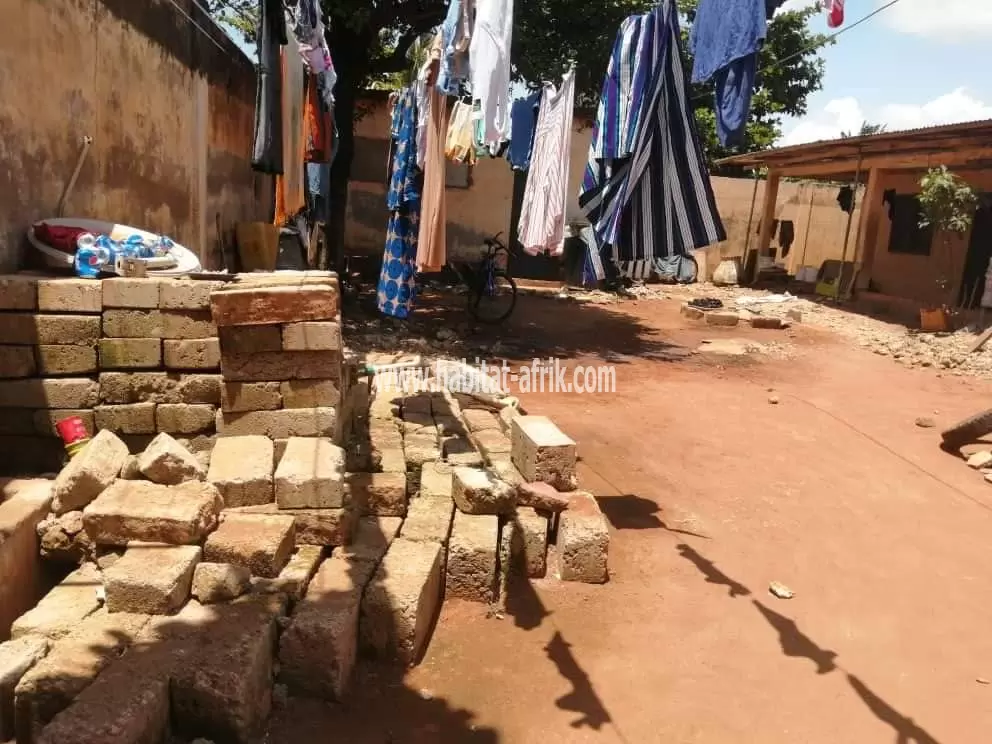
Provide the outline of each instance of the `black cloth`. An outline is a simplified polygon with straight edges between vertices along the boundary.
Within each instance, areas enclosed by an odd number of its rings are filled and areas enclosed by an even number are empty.
[[[850,213],[853,211],[853,200],[854,194],[853,189],[849,186],[844,186],[840,188],[837,197],[837,201],[843,212]]]
[[[782,251],[781,258],[787,257],[795,238],[795,229],[793,220],[784,220],[780,222],[779,230],[778,241]]]
[[[257,44],[259,57],[252,166],[255,171],[273,174],[283,174],[282,78],[280,52],[282,46],[288,43],[287,32],[282,0],[260,0],[260,20],[257,36]]]
[[[784,4],[785,0],[765,0],[766,16],[767,20],[772,20],[774,14],[777,9],[783,4]]]

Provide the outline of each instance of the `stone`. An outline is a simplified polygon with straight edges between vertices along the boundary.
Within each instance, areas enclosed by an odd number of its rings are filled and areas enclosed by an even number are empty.
[[[475,446],[468,438],[459,436],[448,438],[443,444],[443,454],[445,459],[453,466],[480,467],[484,465],[484,459]]]
[[[53,498],[52,509],[57,515],[80,509],[88,504],[113,483],[118,476],[129,454],[126,444],[112,432],[104,430],[97,433],[91,440],[69,463],[56,477],[52,491]]]
[[[275,473],[275,495],[277,504],[283,509],[316,508],[339,508],[344,506],[344,484],[345,452],[328,439],[293,437],[289,441]]]
[[[219,336],[221,348],[225,354],[252,354],[278,351],[282,350],[282,325],[261,325],[259,326],[232,326],[219,328]]]
[[[738,325],[740,321],[740,317],[738,313],[729,311],[709,311],[705,313],[705,318],[707,325],[726,327],[733,327]]]
[[[509,460],[512,449],[510,439],[501,430],[482,430],[472,435],[478,448],[487,462],[494,462],[500,460]]]
[[[0,275],[0,310],[25,310],[30,311],[38,308],[38,278],[31,276],[12,274]]]
[[[336,434],[337,422],[336,410],[332,408],[315,408],[311,409],[292,409],[238,413],[222,413],[218,415],[217,428],[221,436],[239,436],[255,434],[263,434],[273,439],[285,439],[301,437],[332,437]]]
[[[346,488],[352,503],[358,505],[362,513],[369,515],[402,517],[406,515],[407,503],[407,477],[405,473],[352,473],[347,476]]]
[[[803,319],[803,314],[801,310],[794,308],[786,310],[786,314],[789,319],[799,323],[801,323]]]
[[[227,563],[201,562],[195,566],[192,582],[192,594],[201,604],[209,604],[230,601],[246,593],[251,585],[251,574],[248,568]]]
[[[210,293],[223,287],[224,282],[200,280],[169,280],[161,282],[159,308],[170,310],[210,310]]]
[[[289,351],[340,351],[342,347],[342,338],[341,327],[338,322],[328,322],[301,322],[285,324],[282,329],[282,349]]]
[[[52,513],[38,524],[37,531],[40,543],[40,555],[45,559],[77,566],[92,553],[93,544],[83,530],[82,511],[72,511],[59,516]]]
[[[33,346],[51,344],[71,344],[94,345],[101,336],[99,316],[30,314],[22,313],[3,313],[3,322],[0,326],[0,344]]]
[[[159,431],[168,433],[189,435],[212,431],[215,427],[217,410],[215,406],[203,404],[184,404],[159,404],[156,409],[156,423]]]
[[[61,344],[59,345],[40,345],[35,348],[38,372],[43,375],[92,374],[98,370],[96,348],[92,346]]]
[[[37,278],[37,302],[39,311],[48,312],[99,313],[102,308],[102,282],[95,282],[91,280],[71,278]]]
[[[327,546],[340,546],[348,544],[351,540],[358,516],[352,507],[321,509],[306,509],[280,510],[275,503],[263,505],[238,508],[224,512],[288,516],[294,519],[296,545]]]
[[[39,593],[50,581],[42,561],[38,560],[38,543],[37,528],[50,512],[52,482],[45,479],[16,479],[0,478],[0,576],[0,638],[7,638],[12,622],[23,613],[36,605]],[[23,466],[23,457],[18,460],[18,466]]]
[[[405,539],[417,542],[435,542],[447,545],[450,533],[453,515],[455,508],[451,499],[433,498],[416,498],[411,501],[408,507],[406,516],[401,529],[401,536]]]
[[[97,589],[101,584],[101,576],[99,570],[92,564],[87,563],[71,573],[44,596],[36,606],[15,620],[11,627],[11,639],[18,639],[29,635],[44,637],[54,641],[59,639],[74,631],[82,620],[96,611],[100,605],[97,595]]]
[[[462,412],[462,417],[469,429],[472,433],[488,430],[498,431],[500,429],[499,422],[496,416],[488,411],[480,409],[468,409]]]
[[[287,562],[294,546],[295,534],[293,517],[276,515],[240,514],[228,512],[218,529],[208,536],[204,549],[204,557],[209,562],[229,563],[247,568],[257,577],[276,578]]]
[[[153,369],[162,365],[162,344],[159,339],[151,338],[102,338],[99,342],[99,361],[101,369]]]
[[[542,578],[546,575],[549,521],[546,517],[529,508],[522,508],[517,510],[510,523],[504,529],[511,529],[511,549],[513,568],[522,575],[531,578]]]
[[[103,296],[102,303],[104,308],[157,308],[160,302],[160,288],[163,281],[159,278],[111,278],[103,280]]]
[[[21,678],[47,654],[51,644],[46,638],[37,636],[27,636],[20,639],[0,643],[0,740],[5,741],[13,740],[15,735],[14,726],[14,691]],[[0,279],[0,291],[2,291],[2,279]]]
[[[755,315],[750,318],[751,328],[762,329],[771,329],[776,330],[788,327],[789,323],[780,317]]]
[[[38,370],[36,362],[34,349],[29,346],[0,346],[0,379],[7,379],[31,377],[35,376]]]
[[[187,374],[181,376],[177,389],[179,402],[190,404],[204,404],[219,406],[221,402],[221,392],[222,376],[210,374]]]
[[[456,511],[454,517],[448,548],[446,583],[446,596],[459,598],[482,603],[491,603],[494,599],[494,592],[497,575],[497,546],[499,535],[499,521],[496,515],[469,515]]]
[[[220,365],[220,346],[217,338],[204,338],[200,339],[180,340],[163,340],[163,354],[165,367],[169,369],[184,370],[219,369]]]
[[[103,429],[124,435],[153,434],[157,431],[155,417],[156,404],[148,402],[125,405],[99,405],[94,408],[95,424],[98,429]]]
[[[118,659],[140,632],[147,620],[147,616],[128,614],[110,615],[101,611],[83,620],[76,629],[52,647],[47,655],[23,675],[15,690],[16,733],[18,742],[32,742],[52,719],[70,705],[73,699],[94,681],[100,673]]]
[[[426,462],[421,471],[419,493],[420,498],[438,498],[449,501],[452,499],[453,489],[453,467],[443,462]]]
[[[165,485],[177,485],[184,482],[204,480],[206,474],[196,457],[180,444],[168,433],[162,432],[153,439],[144,452],[139,457],[138,466],[143,475],[154,483]]]
[[[215,292],[211,296],[211,306],[214,322],[219,326],[261,325],[335,319],[339,312],[337,283],[324,285],[233,288]]]
[[[199,543],[215,528],[223,501],[215,486],[199,482],[187,482],[177,486],[166,486],[140,481],[118,480],[84,509],[84,527],[92,539],[99,545],[126,545],[132,541],[155,542],[176,545]]]
[[[164,327],[161,313],[156,310],[147,311],[143,310],[105,310],[102,316],[102,336],[110,338],[139,338],[162,339],[164,331]]]
[[[404,438],[403,449],[407,470],[420,471],[425,463],[439,460],[441,456],[441,450],[437,442],[436,430],[432,427],[423,433],[417,433],[409,435]]]
[[[988,451],[979,451],[970,456],[967,460],[968,466],[974,469],[980,469],[989,467],[992,463],[992,452]]]
[[[458,509],[467,514],[507,514],[512,512],[516,504],[516,495],[513,489],[485,470],[457,466],[453,471],[453,482],[452,497]]]
[[[560,492],[549,484],[541,482],[533,483],[521,482],[517,487],[517,493],[516,500],[518,505],[549,512],[558,513],[568,508],[570,501],[570,494]]]
[[[121,469],[120,478],[127,480],[142,480],[144,477],[140,470],[139,463],[139,455],[129,455]]]
[[[99,398],[103,403],[118,405],[146,402],[161,403],[178,403],[179,399],[177,390],[179,381],[175,376],[162,372],[102,372],[99,377]]]
[[[558,573],[561,580],[589,583],[605,583],[608,579],[609,527],[606,519],[592,494],[584,492],[576,492],[570,496],[570,507],[562,513],[559,522],[556,554],[558,565]]]
[[[257,592],[272,593],[282,593],[295,602],[301,600],[306,593],[310,582],[324,557],[324,550],[323,546],[307,545],[301,545],[291,557],[286,565],[275,579],[257,578],[252,581],[252,589]]]
[[[332,380],[293,380],[280,383],[280,392],[283,406],[290,409],[309,408],[337,407],[341,405],[341,395],[337,386]]]
[[[393,542],[364,593],[359,624],[361,646],[378,657],[413,664],[419,661],[427,647],[435,620],[440,609],[442,594],[442,545],[435,542],[416,542],[399,538]]]
[[[176,340],[205,339],[218,337],[218,330],[212,320],[209,312],[203,311],[162,311],[163,338]]]
[[[125,612],[164,615],[180,609],[189,597],[195,568],[201,559],[201,548],[196,545],[164,545],[131,543],[123,556],[104,572],[107,610],[112,613]]]
[[[4,381],[0,388],[0,408],[63,409],[93,408],[98,402],[98,384],[87,378],[60,378],[58,379],[37,379]]]
[[[339,352],[317,351],[287,351],[246,354],[230,354],[223,350],[221,357],[221,368],[226,381],[258,381],[322,379],[339,380],[341,376],[341,356]]]
[[[282,383],[274,382],[257,382],[253,383],[233,382],[223,382],[221,390],[222,411],[229,413],[237,413],[272,410],[277,410],[283,407],[283,400],[280,387]]]
[[[214,448],[207,479],[216,486],[222,497],[226,508],[250,506],[271,503],[274,499],[274,446],[272,440],[264,436],[220,437]]]
[[[699,320],[703,319],[705,312],[700,308],[695,307],[686,303],[682,303],[680,310],[681,314],[687,318],[693,320]]]
[[[395,517],[365,517],[359,520],[351,543],[334,552],[334,556],[356,561],[366,561],[375,564],[383,557],[400,530],[403,520]]]
[[[577,450],[575,442],[561,432],[549,418],[541,416],[521,416],[514,419],[511,438],[512,444],[512,462],[528,482],[540,481],[549,483],[560,490],[571,491],[577,486],[576,472]]]
[[[488,469],[497,477],[512,487],[518,489],[525,481],[522,475],[511,460],[500,458],[495,460],[490,464]],[[518,504],[519,502],[519,495],[518,493]]]

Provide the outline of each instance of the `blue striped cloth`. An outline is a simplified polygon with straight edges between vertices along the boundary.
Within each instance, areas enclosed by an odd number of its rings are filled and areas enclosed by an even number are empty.
[[[628,18],[621,26],[605,78],[579,203],[594,227],[601,246],[611,246],[615,261],[639,263],[677,255],[726,239],[699,142],[693,111],[688,102],[676,0],[663,0],[652,12]]]

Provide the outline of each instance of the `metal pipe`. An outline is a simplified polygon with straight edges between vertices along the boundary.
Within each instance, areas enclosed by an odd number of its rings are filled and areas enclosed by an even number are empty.
[[[859,150],[859,153],[852,194],[851,207],[846,224],[845,235],[841,264],[837,281],[835,285],[834,296],[835,301],[839,300],[841,287],[843,281],[844,267],[846,260],[850,234],[854,212],[857,206],[857,192],[860,182],[862,160],[862,156]],[[852,282],[853,280],[853,271],[852,273]]]
[[[64,208],[69,196],[73,190],[81,170],[89,149],[93,141],[91,136],[84,136],[82,143],[82,148],[74,171],[59,200],[56,212],[58,217],[64,216]]]

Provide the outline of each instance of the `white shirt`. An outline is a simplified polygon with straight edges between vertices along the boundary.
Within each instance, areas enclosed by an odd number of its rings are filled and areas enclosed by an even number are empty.
[[[511,77],[510,54],[512,43],[513,13],[513,0],[476,0],[476,24],[472,35],[470,49],[470,79],[473,97],[480,101],[484,126],[485,144],[496,144],[508,138],[510,117],[510,83]]]

